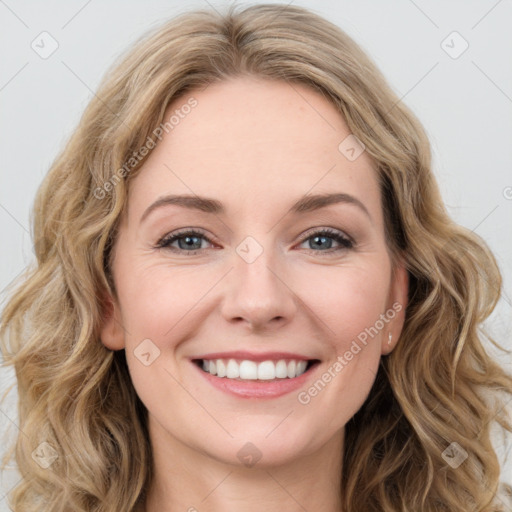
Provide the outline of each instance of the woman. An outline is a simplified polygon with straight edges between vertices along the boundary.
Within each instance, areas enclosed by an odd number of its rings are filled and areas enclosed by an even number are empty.
[[[494,422],[512,432],[504,404],[512,390],[512,378],[484,351],[479,328],[499,299],[501,279],[495,260],[484,241],[448,218],[431,170],[429,143],[419,122],[394,94],[372,62],[342,30],[302,8],[263,4],[221,15],[204,10],[179,16],[139,43],[105,79],[64,151],[54,163],[36,198],[34,228],[37,262],[4,309],[2,328],[5,358],[18,372],[20,430],[15,457],[23,479],[12,496],[12,510],[93,511],[218,511],[222,510],[429,511],[507,510],[498,493],[500,467],[489,436]]]

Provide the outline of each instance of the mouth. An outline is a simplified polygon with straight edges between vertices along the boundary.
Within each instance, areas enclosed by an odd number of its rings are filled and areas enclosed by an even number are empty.
[[[239,399],[273,399],[296,392],[302,387],[307,386],[309,381],[313,379],[316,367],[320,365],[321,361],[317,359],[308,359],[300,355],[283,353],[254,354],[246,352],[232,352],[205,355],[191,360],[199,375],[210,386],[230,396]]]
[[[222,358],[213,358],[211,359],[194,359],[193,362],[205,373],[218,378],[240,381],[254,381],[267,382],[287,380],[292,380],[298,378],[321,362],[317,359],[306,360],[304,359],[286,358],[276,360],[270,359],[259,361],[248,359]]]

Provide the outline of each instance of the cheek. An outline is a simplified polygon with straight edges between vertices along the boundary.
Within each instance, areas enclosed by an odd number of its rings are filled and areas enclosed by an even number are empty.
[[[177,269],[162,265],[153,265],[133,271],[120,292],[124,298],[123,305],[123,321],[133,344],[140,337],[153,339],[157,345],[169,338],[169,334],[179,330],[181,321],[188,315],[193,315],[193,309],[201,300],[207,290],[214,285],[216,276],[200,274],[191,267]]]
[[[341,265],[335,268],[331,267],[318,267],[309,271],[300,273],[300,277],[295,284],[296,290],[301,290],[301,296],[308,307],[322,322],[327,337],[332,340],[338,354],[348,349],[352,340],[364,337],[364,333],[374,325],[385,311],[388,294],[388,274],[385,262],[371,261],[365,265]]]
[[[201,272],[194,266],[177,268],[165,263],[134,266],[131,272],[126,274],[118,293],[122,296],[123,325],[125,332],[126,357],[133,383],[139,396],[150,410],[158,410],[159,404],[167,402],[164,397],[172,396],[175,402],[182,400],[186,403],[189,398],[176,381],[181,378],[182,367],[177,363],[176,358],[180,359],[182,341],[194,339],[194,334],[202,325],[201,319],[205,314],[204,308],[208,306],[207,292],[215,286],[222,274],[213,269],[205,269]]]
[[[324,337],[323,342],[327,344],[330,356],[321,373],[311,387],[303,389],[297,400],[310,411],[314,410],[323,416],[326,427],[333,429],[339,428],[347,422],[361,406],[368,395],[377,373],[381,354],[381,341],[386,325],[380,319],[385,312],[388,295],[388,269],[384,260],[376,258],[364,265],[344,265],[337,268],[321,267],[315,269],[314,276],[302,274],[300,283],[295,283],[304,290],[309,281],[309,291],[306,295],[308,306],[322,322]],[[332,411],[325,415],[326,410]]]
[[[124,300],[122,306],[126,340],[126,358],[132,382],[139,397],[152,414],[164,418],[166,413],[163,404],[172,404],[174,409],[184,411],[190,408],[190,397],[180,384],[181,376],[172,356],[180,342],[190,334],[196,306],[206,291],[192,268],[172,268],[168,265],[154,264],[134,267],[119,291]]]

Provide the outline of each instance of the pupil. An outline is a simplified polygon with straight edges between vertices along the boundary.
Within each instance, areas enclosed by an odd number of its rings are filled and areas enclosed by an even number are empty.
[[[332,242],[330,239],[330,237],[322,236],[315,236],[313,240],[314,240],[314,244],[315,244],[319,243],[316,241],[320,240],[326,242],[324,241],[329,240],[331,243],[329,243],[327,249],[331,248],[332,243]],[[320,243],[321,245],[321,242]]]
[[[199,239],[199,237],[195,236],[189,237],[191,236],[187,236],[182,239],[185,243],[187,248],[200,248],[201,243]],[[196,242],[199,241],[199,247],[192,247],[194,244],[194,239]]]

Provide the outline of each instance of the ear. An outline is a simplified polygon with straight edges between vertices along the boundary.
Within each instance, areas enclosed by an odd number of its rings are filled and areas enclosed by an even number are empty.
[[[108,292],[105,292],[102,303],[102,321],[100,329],[100,334],[101,342],[108,348],[112,350],[120,350],[125,348],[125,331],[123,326],[120,308],[116,299],[111,296]]]
[[[382,354],[389,354],[395,347],[400,337],[405,320],[405,314],[408,302],[409,280],[409,274],[404,262],[400,261],[394,268],[386,312],[385,314],[389,320],[383,333],[381,351]],[[389,335],[391,335],[391,342],[389,342]]]

